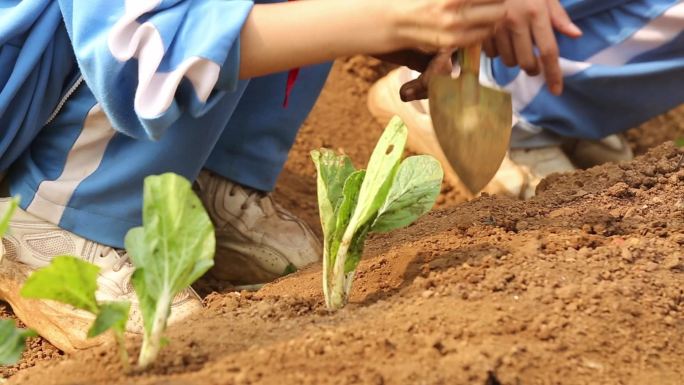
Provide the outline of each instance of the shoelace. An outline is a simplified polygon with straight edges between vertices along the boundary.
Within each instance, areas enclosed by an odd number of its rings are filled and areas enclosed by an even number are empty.
[[[112,267],[112,271],[116,272],[120,271],[124,266],[128,265],[132,265],[129,254],[124,251],[126,250],[112,248],[112,247],[102,245],[98,245],[98,254],[100,258],[107,258],[113,252],[116,254],[117,258],[115,262]]]
[[[121,270],[124,266],[128,265],[132,266],[132,262],[128,253],[127,253],[123,250],[115,250],[119,258],[115,263],[113,267],[113,271],[117,272]]]
[[[230,197],[235,197],[237,191],[242,191],[248,196],[243,202],[241,206],[241,210],[246,210],[251,204],[256,204],[264,210],[267,208],[264,205],[264,200],[270,200],[271,198],[270,194],[262,192],[257,190],[245,188],[235,183],[230,185],[229,194]]]
[[[128,265],[132,266],[132,262],[128,253],[123,249],[118,249],[102,245],[98,245],[98,252],[100,258],[107,258],[112,251],[116,254],[117,258],[115,262],[112,267],[112,271],[116,272],[120,271],[123,267]],[[132,293],[134,289],[130,281],[131,280],[127,280],[127,284],[124,290],[124,294]],[[175,303],[177,299],[186,297],[186,291],[183,291],[174,298]]]

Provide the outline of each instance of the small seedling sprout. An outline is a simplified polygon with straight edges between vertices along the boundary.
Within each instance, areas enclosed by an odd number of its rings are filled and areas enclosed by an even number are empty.
[[[215,239],[213,225],[201,202],[192,190],[190,182],[177,175],[169,173],[158,176],[150,176],[145,179],[143,202],[143,226],[132,229],[126,234],[125,244],[136,268],[132,281],[142,311],[144,331],[143,343],[137,365],[142,369],[146,368],[156,359],[164,341],[163,334],[166,328],[173,298],[199,278],[212,266],[215,249]]]
[[[0,365],[12,365],[19,361],[25,348],[27,338],[36,336],[35,331],[17,328],[13,320],[4,319],[0,321]],[[10,220],[19,202],[19,198],[15,197],[10,200],[8,208],[3,214],[0,220],[0,238],[4,235],[9,225]],[[4,250],[0,257],[0,264],[4,256]]]
[[[126,248],[136,268],[133,274],[132,281],[143,317],[143,343],[138,362],[139,369],[147,368],[155,359],[167,340],[163,337],[173,298],[207,271],[213,264],[215,242],[213,226],[199,199],[192,190],[189,182],[176,174],[169,173],[158,176],[151,176],[145,179],[143,203],[143,226],[131,229],[125,237]],[[94,314],[96,318],[88,333],[88,337],[95,337],[111,329],[117,340],[123,365],[128,371],[128,358],[124,343],[124,335],[130,307],[129,302],[110,302],[98,303],[95,297],[99,267],[75,257],[61,256],[53,259],[51,264],[34,272],[26,281],[21,293],[24,297],[59,301]]]
[[[25,348],[26,339],[37,335],[31,330],[17,328],[14,321],[9,319],[4,319],[0,321],[0,365],[12,365],[19,361]]]
[[[401,161],[407,137],[407,128],[398,117],[391,120],[373,151],[366,170],[356,170],[347,156],[339,155],[328,149],[314,150],[311,155],[317,170],[317,184],[319,211],[324,239],[323,272],[323,289],[326,305],[330,309],[339,309],[347,303],[356,268],[360,260],[367,235],[373,232],[386,232],[409,225],[432,208],[439,193],[443,177],[443,171],[438,161],[429,155],[413,156]]]
[[[125,370],[129,371],[128,356],[125,346],[125,339],[124,335],[129,314],[130,302],[97,302],[95,295],[97,288],[97,279],[100,268],[79,258],[71,256],[59,256],[54,258],[49,265],[34,272],[28,277],[21,290],[21,295],[26,298],[52,300],[67,304],[95,315],[95,319],[87,334],[88,338],[94,338],[104,333],[108,330],[112,330],[116,340],[121,361]]]

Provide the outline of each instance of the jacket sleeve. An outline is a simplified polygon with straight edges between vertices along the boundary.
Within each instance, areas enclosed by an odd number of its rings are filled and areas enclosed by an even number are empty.
[[[133,137],[158,139],[168,127],[185,114],[201,117],[223,94],[236,90],[239,71],[239,33],[254,3],[248,0],[58,0],[83,77],[116,129]]]

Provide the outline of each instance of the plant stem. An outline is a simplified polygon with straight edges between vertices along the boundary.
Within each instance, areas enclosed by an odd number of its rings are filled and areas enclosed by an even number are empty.
[[[347,299],[348,299],[350,294],[355,274],[355,271],[352,271],[345,275],[345,288],[344,286],[345,299]],[[346,304],[346,300],[345,301]]]
[[[346,305],[348,298],[348,291],[351,286],[351,281],[348,282],[345,272],[345,267],[348,251],[354,234],[348,227],[344,234],[335,259],[332,274],[332,282],[329,282],[330,289],[326,296],[330,298],[325,301],[328,308],[332,310],[336,310],[340,309]],[[349,275],[350,280],[353,279],[353,274]]]
[[[330,272],[331,270],[330,262],[328,252],[328,247],[327,242],[324,241],[323,266],[323,278],[322,282],[324,298],[326,307],[330,309],[331,308],[330,293],[329,286],[331,282]]]
[[[114,333],[116,341],[118,348],[119,357],[120,359],[125,373],[130,373],[131,369],[129,361],[129,356],[125,344],[125,338],[123,333],[115,330]]]
[[[140,369],[146,369],[151,363],[155,361],[161,347],[161,343],[162,335],[165,329],[167,319],[169,314],[172,296],[165,290],[157,302],[157,306],[154,315],[151,331],[146,330],[144,334],[142,347],[138,361],[138,365]]]

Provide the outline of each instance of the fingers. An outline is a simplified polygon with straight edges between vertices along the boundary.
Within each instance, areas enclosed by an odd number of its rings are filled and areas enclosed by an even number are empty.
[[[400,90],[400,94],[402,101],[406,102],[415,100],[426,99],[428,96],[428,89],[431,77],[438,75],[450,75],[453,67],[451,57],[452,59],[452,52],[446,51],[436,55],[428,66],[427,70],[416,79],[408,82],[403,85]]]
[[[503,4],[507,1],[505,0],[467,0],[466,3],[471,4],[494,3]],[[463,2],[464,1],[460,2],[463,3]]]
[[[551,92],[558,95],[562,92],[562,74],[559,62],[558,46],[554,35],[553,28],[550,22],[548,14],[543,11],[536,19],[532,20],[531,28],[535,43],[539,52],[539,58],[542,65],[545,78],[548,86]]]
[[[508,31],[504,30],[499,30],[494,37],[494,41],[496,45],[499,54],[504,64],[510,67],[516,66],[518,63],[513,49],[513,45],[510,38]]]
[[[407,102],[417,100],[424,99],[428,97],[428,88],[424,84],[424,75],[420,75],[420,77],[404,84],[400,89],[400,96],[402,101]]]
[[[486,2],[482,3],[476,2],[472,2],[461,6],[460,18],[464,25],[479,26],[489,26],[501,20],[506,15],[506,9],[501,1],[494,2]]]
[[[505,0],[405,0],[398,3],[396,12],[390,19],[397,29],[395,36],[401,48],[408,48],[419,49],[426,52],[436,52],[481,42],[492,35],[495,25],[506,16],[506,7]]]
[[[493,58],[499,56],[496,44],[493,38],[488,38],[483,44],[483,49],[488,57]]]
[[[500,56],[503,63],[508,66],[518,66],[530,76],[535,76],[543,72],[546,81],[549,89],[553,94],[561,94],[563,85],[563,75],[559,60],[559,50],[554,31],[554,20],[566,27],[565,33],[582,33],[570,20],[565,11],[557,0],[541,0],[541,7],[532,3],[524,3],[525,8],[518,8],[508,15],[505,26],[496,33],[493,39],[493,47],[487,48]]]
[[[581,36],[582,32],[579,27],[572,22],[569,16],[561,4],[556,0],[548,0],[548,5],[552,26],[561,33],[569,37],[576,38]]]
[[[461,35],[460,42],[457,46],[453,47],[454,49],[471,45],[482,42],[493,35],[494,31],[494,27],[481,27],[479,28],[473,28],[466,31]]]
[[[400,50],[402,51],[397,51],[386,54],[374,55],[378,59],[391,63],[405,66],[415,71],[424,72],[434,56],[434,54],[428,54],[413,50]]]
[[[505,16],[506,12],[503,0],[476,0],[467,2],[463,0],[451,2],[455,8],[449,10],[451,17],[447,28],[443,30],[437,36],[435,46],[444,50],[451,50],[481,42],[493,35],[496,24]]]
[[[426,72],[426,73],[430,75],[435,74],[446,75],[450,75],[452,71],[453,67],[452,58],[454,55],[455,51],[443,51],[436,55],[430,63]]]
[[[515,57],[519,66],[527,73],[532,76],[539,74],[539,68],[537,59],[535,53],[531,34],[529,29],[525,27],[525,28],[518,27],[512,30],[512,41]]]

